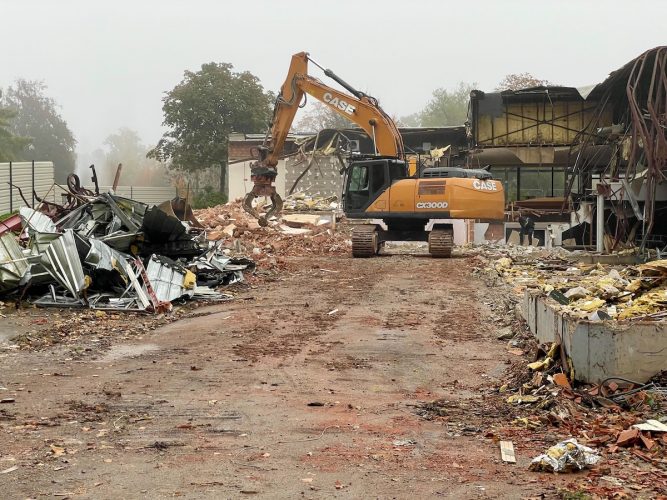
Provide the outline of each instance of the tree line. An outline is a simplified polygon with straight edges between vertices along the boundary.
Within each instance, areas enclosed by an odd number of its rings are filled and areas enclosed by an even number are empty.
[[[110,183],[118,163],[124,163],[123,178],[133,178],[133,184],[158,184],[157,178],[165,178],[165,165],[171,172],[194,173],[214,167],[219,168],[223,179],[227,164],[229,137],[231,133],[263,133],[269,123],[276,96],[273,92],[265,90],[258,78],[248,71],[236,72],[231,63],[204,63],[198,71],[185,71],[183,79],[163,96],[163,125],[168,129],[154,147],[142,143],[138,134],[131,129],[123,128],[108,137],[100,148],[92,153],[102,183]],[[47,95],[47,87],[43,82],[20,79],[4,90],[0,89],[0,162],[38,159],[54,161],[57,182],[63,182],[67,174],[75,170],[77,141],[61,115],[59,105]],[[469,94],[477,84],[461,82],[453,89],[440,88],[435,90],[422,110],[407,116],[394,118],[400,126],[437,126],[462,125],[467,119]],[[351,126],[349,122],[320,103],[314,103],[295,126],[298,131],[315,132],[324,128],[343,128]],[[508,75],[499,83],[497,90],[515,89],[548,84],[548,82],[525,73]]]

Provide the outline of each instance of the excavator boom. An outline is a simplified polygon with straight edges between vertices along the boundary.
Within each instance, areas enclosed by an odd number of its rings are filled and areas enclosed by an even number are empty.
[[[281,211],[282,201],[273,184],[277,173],[276,166],[283,153],[285,142],[305,93],[321,102],[337,113],[361,127],[373,141],[376,154],[402,158],[404,154],[402,138],[394,122],[380,107],[376,99],[356,89],[329,70],[324,70],[325,75],[335,80],[353,95],[350,95],[330,87],[308,74],[308,62],[312,61],[306,52],[293,54],[288,74],[275,104],[270,130],[264,145],[260,149],[260,158],[251,168],[251,177],[254,183],[252,191],[245,196],[244,209],[258,219],[260,224],[266,225],[268,217]],[[264,217],[260,217],[251,204],[257,196],[269,196],[274,204]]]

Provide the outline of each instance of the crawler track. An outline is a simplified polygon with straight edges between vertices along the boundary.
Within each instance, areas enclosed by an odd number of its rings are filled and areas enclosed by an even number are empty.
[[[376,228],[374,225],[361,225],[356,227],[353,229],[352,240],[352,255],[356,258],[367,258],[376,255],[378,248],[378,236]]]
[[[449,229],[439,229],[437,230],[433,230],[429,233],[428,244],[429,253],[435,258],[449,258],[451,255],[453,247],[453,230]]]

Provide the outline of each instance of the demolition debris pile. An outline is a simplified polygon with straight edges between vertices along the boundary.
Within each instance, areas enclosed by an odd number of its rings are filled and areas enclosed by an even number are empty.
[[[153,207],[109,193],[97,194],[72,191],[67,206],[53,210],[53,204],[42,204],[39,211],[24,207],[19,210],[23,223],[19,237],[4,227],[0,239],[0,294],[39,295],[33,302],[39,306],[86,307],[99,310],[152,311],[156,312],[170,310],[172,301],[179,298],[203,298],[217,300],[230,298],[216,289],[243,279],[242,271],[255,265],[249,259],[233,259],[220,243],[207,241],[205,230],[194,217],[188,204],[178,198]]]
[[[667,318],[667,260],[660,260],[632,266],[617,266],[583,263],[577,259],[577,254],[562,249],[552,250],[543,250],[530,247],[501,247],[485,246],[476,251],[483,260],[486,272],[502,277],[514,290],[517,295],[522,295],[526,288],[539,291],[557,302],[557,309],[573,317],[592,321],[615,320],[659,320]]]
[[[335,214],[331,213],[325,215],[311,214],[284,214],[280,220],[272,220],[267,227],[262,227],[242,209],[242,203],[238,200],[224,205],[193,211],[196,217],[206,229],[208,239],[224,241],[226,245],[240,252],[252,253],[253,257],[260,265],[269,261],[277,255],[286,256],[320,255],[325,254],[348,254],[351,243],[349,235],[345,231],[335,230]],[[328,202],[316,199],[312,204],[316,205]]]
[[[283,201],[283,210],[288,211],[334,211],[338,209],[337,196],[323,197],[314,196],[301,192],[297,192],[286,197]]]

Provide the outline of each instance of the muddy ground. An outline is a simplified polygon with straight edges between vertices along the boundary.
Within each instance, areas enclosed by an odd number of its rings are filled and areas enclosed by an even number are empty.
[[[534,431],[510,425],[517,413],[497,394],[509,367],[521,359],[496,333],[508,323],[501,290],[488,287],[472,275],[470,260],[460,254],[450,260],[434,260],[424,255],[391,255],[363,261],[345,256],[287,258],[287,270],[272,279],[252,280],[253,286],[237,290],[233,301],[196,308],[180,308],[178,321],[132,318],[101,334],[99,328],[67,337],[67,313],[30,309],[1,318],[0,397],[15,400],[0,406],[0,472],[3,498],[237,498],[251,496],[262,498],[558,498],[562,489],[586,481],[587,473],[557,475],[527,471],[530,459],[567,435],[552,427]],[[9,338],[27,332],[33,339],[57,327],[63,342],[14,344]],[[497,440],[513,439],[518,463],[502,463]],[[435,400],[444,400],[436,417],[422,406]],[[110,319],[92,314],[80,320],[94,325]]]

